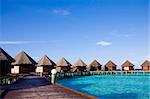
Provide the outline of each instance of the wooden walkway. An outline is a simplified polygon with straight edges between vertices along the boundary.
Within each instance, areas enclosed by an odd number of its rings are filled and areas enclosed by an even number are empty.
[[[30,98],[35,99],[93,99],[96,97],[86,95],[64,87],[59,85],[60,84],[50,85],[49,83],[46,79],[35,76],[29,76],[24,78],[20,80],[19,80],[15,83],[11,85],[7,86],[4,86],[6,87],[4,88],[9,90],[7,94],[4,97],[4,99],[32,99]]]

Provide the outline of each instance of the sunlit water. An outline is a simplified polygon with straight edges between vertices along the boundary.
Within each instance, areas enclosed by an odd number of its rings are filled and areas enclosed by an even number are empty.
[[[96,76],[84,76],[76,78],[70,78],[59,80],[58,83],[60,83],[60,84],[68,87],[81,92],[84,93],[99,97],[99,98],[104,99],[150,99],[150,76],[138,75],[140,76],[134,75],[135,76],[127,75],[98,75]]]

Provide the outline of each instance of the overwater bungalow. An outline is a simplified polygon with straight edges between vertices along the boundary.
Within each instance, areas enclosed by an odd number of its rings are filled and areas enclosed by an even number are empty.
[[[86,71],[86,67],[87,65],[80,59],[76,61],[73,65],[71,71],[75,72],[80,71]]]
[[[126,60],[121,66],[122,67],[122,71],[127,71],[134,70],[134,63],[133,65],[130,61]]]
[[[110,60],[105,64],[104,69],[106,71],[115,71],[116,70],[116,66],[117,66],[115,63]]]
[[[12,63],[13,67],[11,70],[11,73],[16,73],[14,74],[22,73],[26,73],[35,72],[35,66],[36,62],[26,53],[23,51],[22,51],[18,54],[17,55],[15,58],[16,61]]]
[[[60,59],[56,65],[56,68],[57,72],[66,72],[70,71],[71,64],[64,58],[64,57]]]
[[[53,68],[54,70],[54,68],[56,64],[46,55],[45,55],[36,63],[39,63],[35,66],[38,66],[36,68],[36,72],[46,74],[50,73]]]
[[[141,64],[142,70],[147,71],[149,71],[150,69],[150,63],[147,59],[145,62]]]
[[[15,61],[12,57],[1,48],[0,49],[0,76],[5,76],[10,73],[11,73],[11,63]]]
[[[88,70],[91,71],[98,71],[102,70],[102,65],[96,60],[95,60],[89,64]]]

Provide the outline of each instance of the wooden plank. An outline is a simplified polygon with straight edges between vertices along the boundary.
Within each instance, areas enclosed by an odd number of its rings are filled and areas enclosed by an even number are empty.
[[[68,99],[94,99],[97,97],[94,97],[87,95],[81,93],[70,89],[62,86],[58,84],[52,85],[50,85],[48,81],[45,78],[30,76],[26,77],[25,78],[20,80],[16,83],[9,86],[7,86],[9,90],[7,94],[4,97],[4,99],[25,99],[29,98],[30,99],[30,98],[35,99],[65,99],[63,98]]]

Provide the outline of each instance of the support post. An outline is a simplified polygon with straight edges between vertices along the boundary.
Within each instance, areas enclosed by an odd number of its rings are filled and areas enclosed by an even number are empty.
[[[55,84],[56,80],[56,73],[57,73],[56,69],[52,69],[51,72],[51,84]]]
[[[43,76],[41,71],[40,73],[40,77],[42,77]]]

